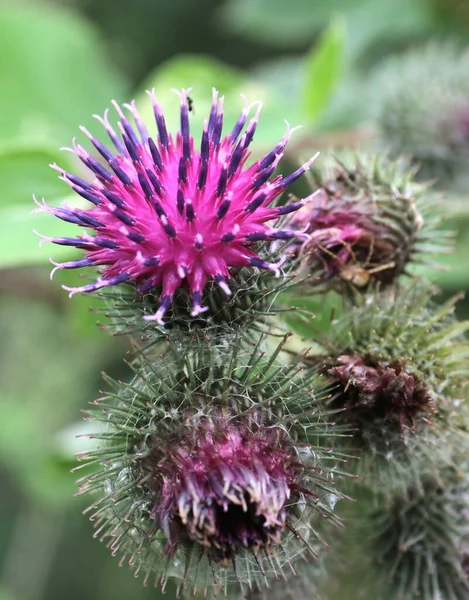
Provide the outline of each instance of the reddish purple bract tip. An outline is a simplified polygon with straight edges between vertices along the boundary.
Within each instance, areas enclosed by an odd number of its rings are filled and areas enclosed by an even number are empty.
[[[178,287],[185,287],[192,297],[192,317],[208,309],[202,305],[202,295],[207,282],[213,279],[225,293],[230,294],[228,282],[232,268],[250,266],[280,273],[280,264],[273,264],[263,259],[255,250],[255,243],[273,240],[289,240],[296,233],[270,227],[266,224],[305,205],[304,200],[276,208],[273,203],[287,187],[307,170],[313,159],[288,176],[272,176],[281,158],[292,131],[288,126],[284,138],[264,157],[248,167],[249,147],[256,129],[261,107],[247,123],[251,106],[246,105],[231,133],[222,137],[223,100],[214,89],[211,111],[204,125],[200,147],[196,149],[189,128],[188,89],[179,94],[181,104],[180,127],[175,139],[168,133],[162,110],[151,91],[157,130],[155,140],[149,135],[133,103],[124,106],[133,118],[134,124],[129,121],[117,103],[112,102],[119,116],[118,134],[109,123],[107,112],[101,120],[115,148],[111,151],[82,128],[101,157],[99,161],[74,141],[73,151],[95,177],[90,183],[53,165],[74,191],[95,206],[85,210],[39,204],[39,210],[49,212],[63,220],[95,231],[75,238],[43,238],[56,244],[74,246],[85,251],[85,258],[57,264],[56,269],[69,269],[92,266],[100,267],[100,274],[94,283],[68,289],[71,293],[88,292],[133,281],[140,293],[152,292],[159,295],[160,305],[155,315],[144,317],[161,323]]]

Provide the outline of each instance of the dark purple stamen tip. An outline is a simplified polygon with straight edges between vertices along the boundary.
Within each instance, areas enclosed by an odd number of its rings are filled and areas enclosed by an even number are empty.
[[[270,263],[259,258],[253,257],[249,258],[250,265],[252,266],[264,269],[271,269],[271,267]]]
[[[85,267],[92,266],[96,263],[93,259],[86,258],[82,258],[84,259],[80,259],[73,261],[65,262],[60,265],[60,268],[67,269],[72,269]]]
[[[246,122],[247,116],[247,111],[243,111],[235,124],[230,137],[231,137],[231,142],[234,143],[236,139],[237,139],[243,128]]]
[[[114,217],[115,215],[120,221],[129,226],[130,226],[134,225],[135,221],[136,220],[120,209],[117,208],[113,210]]]
[[[223,243],[229,243],[234,240],[236,236],[235,235],[233,232],[228,232],[230,233],[227,233],[222,236],[220,241]]]
[[[185,204],[183,191],[179,188],[177,191],[177,207],[179,214],[183,214]]]
[[[217,117],[217,121],[215,126],[214,129],[212,137],[212,142],[216,148],[217,145],[218,147],[221,137],[222,130],[223,124],[223,113],[220,113]]]
[[[108,162],[109,162],[114,159],[114,156],[100,141],[93,137],[90,137],[90,141],[91,141],[93,145],[102,157]]]
[[[157,257],[150,257],[144,259],[143,264],[146,267],[153,267],[158,265],[159,261]]]
[[[138,284],[137,289],[140,294],[144,294],[149,291],[156,286],[152,278],[148,279],[142,283]]]
[[[209,136],[207,129],[204,129],[202,134],[201,143],[201,150],[200,154],[201,156],[201,160],[205,162],[209,160],[210,153],[210,149]]]
[[[93,187],[92,184],[86,181],[79,177],[69,173],[66,171],[62,171],[62,175],[69,181],[76,186],[81,188],[85,190],[93,191]]]
[[[126,135],[132,144],[136,147],[138,147],[139,143],[139,141],[134,129],[131,125],[129,121],[124,117],[121,117],[121,124],[123,128]]]
[[[256,189],[260,187],[270,178],[273,173],[275,169],[275,166],[271,166],[267,168],[264,171],[259,173],[259,174],[254,180],[252,184],[252,189]]]
[[[160,144],[167,149],[169,145],[169,138],[164,117],[159,111],[158,107],[155,106],[154,111],[158,132]]]
[[[225,198],[220,205],[217,211],[216,215],[218,220],[219,220],[223,219],[226,215],[230,207],[231,203],[231,199],[229,198]]]
[[[241,161],[243,155],[244,149],[240,141],[236,147],[231,157],[230,162],[228,168],[228,176],[231,177],[235,174],[238,168]]]
[[[138,163],[141,162],[140,156],[139,156],[136,145],[133,142],[127,135],[123,134],[123,140],[128,153],[131,159],[134,163]]]
[[[186,218],[188,222],[193,222],[195,219],[195,213],[193,205],[190,199],[189,198],[186,202]]]
[[[86,249],[94,247],[94,237],[92,242],[79,237],[75,238],[61,238],[57,237],[55,238],[50,238],[52,242],[58,245],[71,246],[79,248],[83,248]]]
[[[302,166],[292,173],[286,177],[282,179],[279,185],[284,189],[288,187],[305,173],[308,167],[304,166]]]
[[[147,240],[146,239],[142,234],[131,232],[130,231],[127,235],[127,238],[136,243],[141,244],[145,242]]]
[[[182,156],[179,161],[178,170],[178,181],[184,184],[187,182],[187,172],[186,159]]]
[[[119,244],[113,241],[103,237],[99,236],[95,236],[92,240],[93,243],[101,247],[112,249],[116,249],[119,248]]]
[[[163,314],[166,312],[169,307],[171,303],[172,297],[171,295],[166,295],[161,298],[160,306],[158,312],[159,312]]]
[[[122,209],[126,207],[126,205],[125,201],[116,194],[106,189],[102,189],[101,192],[106,198],[108,200],[118,208]]]
[[[217,196],[220,197],[225,193],[226,189],[228,175],[228,171],[225,165],[223,167],[220,174],[219,180],[217,186]]]
[[[286,144],[278,144],[275,148],[262,159],[259,164],[257,171],[260,171],[266,168],[272,164],[280,152],[282,152]]]
[[[154,172],[150,169],[146,169],[146,174],[153,188],[157,195],[161,198],[163,197],[165,193],[165,189]]]
[[[112,169],[120,181],[127,187],[132,187],[132,180],[127,174],[118,164],[116,160],[117,159],[114,159],[109,163]]]
[[[282,216],[288,214],[297,210],[303,206],[304,206],[304,202],[302,201],[298,201],[278,208],[277,211],[277,215]]]
[[[151,156],[153,161],[155,165],[161,173],[163,164],[160,153],[153,139],[152,138],[148,138],[148,144]]]
[[[102,223],[97,219],[89,215],[84,212],[77,209],[74,210],[69,212],[72,212],[84,223],[94,228],[99,228],[104,227],[104,224]]]
[[[169,237],[173,239],[177,237],[177,233],[175,228],[168,222],[164,219],[162,219],[162,225],[164,230],[168,236]]]
[[[208,161],[202,160],[200,163],[200,167],[198,179],[197,184],[197,186],[199,190],[203,188],[205,186],[207,178],[208,172]]]
[[[159,218],[166,218],[167,216],[162,206],[159,201],[155,199],[153,202],[153,206]]]
[[[88,226],[88,224],[72,211],[68,209],[58,207],[51,210],[52,213],[57,217],[64,221],[68,222],[84,227]]]
[[[255,211],[262,205],[266,198],[266,193],[262,192],[255,196],[254,198],[246,207],[244,210],[247,212],[253,212]]]
[[[105,167],[100,164],[97,160],[92,157],[88,156],[85,158],[80,156],[83,162],[91,171],[95,173],[97,177],[108,183],[112,181],[112,175],[107,171]]]
[[[74,191],[87,200],[97,206],[103,203],[102,199],[101,199],[95,194],[90,191],[81,188],[77,186],[73,185],[72,188]]]
[[[138,178],[140,186],[147,200],[149,200],[153,199],[154,195],[154,193],[148,181],[143,173],[138,173]]]
[[[210,114],[207,127],[208,135],[209,138],[212,138],[213,132],[216,125],[217,117],[217,100],[216,97],[212,103]]]

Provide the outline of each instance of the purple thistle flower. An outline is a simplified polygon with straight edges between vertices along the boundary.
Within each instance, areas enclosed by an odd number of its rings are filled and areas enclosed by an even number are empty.
[[[148,134],[133,102],[125,106],[133,117],[135,128],[128,120],[117,103],[112,102],[119,116],[120,137],[110,124],[106,111],[102,122],[115,148],[112,152],[85,129],[81,128],[103,159],[101,163],[74,141],[73,151],[95,177],[92,184],[52,164],[71,188],[95,206],[82,210],[66,206],[58,208],[39,203],[39,210],[49,212],[61,219],[95,231],[94,236],[87,233],[75,238],[43,238],[57,244],[77,247],[85,251],[85,258],[57,264],[54,270],[94,266],[103,268],[96,282],[73,288],[63,287],[71,293],[89,292],[130,281],[135,282],[139,293],[159,292],[160,305],[155,315],[144,317],[163,324],[163,316],[171,304],[176,290],[184,285],[192,297],[192,317],[206,310],[202,303],[202,294],[207,282],[212,279],[229,296],[231,292],[228,283],[232,268],[249,266],[272,271],[278,276],[282,262],[269,263],[257,253],[254,245],[258,242],[292,239],[297,233],[271,227],[266,224],[301,208],[306,201],[302,200],[278,207],[271,206],[285,189],[308,169],[314,158],[288,176],[272,177],[292,132],[289,126],[283,139],[264,157],[248,167],[249,147],[257,126],[261,104],[245,128],[251,105],[246,104],[231,133],[222,138],[223,100],[214,89],[210,116],[204,123],[200,149],[196,149],[189,131],[188,89],[179,94],[181,103],[180,128],[175,140],[167,131],[162,109],[150,91],[158,133],[156,141]]]

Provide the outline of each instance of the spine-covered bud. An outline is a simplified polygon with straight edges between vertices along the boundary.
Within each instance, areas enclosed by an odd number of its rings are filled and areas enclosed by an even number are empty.
[[[422,179],[438,178],[442,184],[453,183],[455,176],[466,174],[469,157],[469,52],[458,49],[456,45],[434,43],[422,48],[418,48],[404,54],[392,57],[379,66],[376,76],[372,78],[373,89],[378,91],[378,109],[377,120],[382,146],[396,154],[404,154],[413,158],[421,167],[419,174]]]
[[[409,600],[420,598],[427,600],[466,600],[469,596],[469,484],[467,459],[468,441],[465,437],[453,437],[449,440],[443,436],[440,441],[452,448],[452,455],[441,460],[441,452],[438,456],[440,464],[435,464],[435,457],[414,455],[413,466],[408,473],[400,473],[398,478],[383,484],[376,494],[372,505],[362,505],[360,515],[356,515],[349,532],[350,541],[361,539],[369,562],[368,570],[375,581],[370,584],[381,588],[376,597],[388,598],[392,600]]]
[[[384,287],[394,284],[401,274],[406,274],[411,264],[426,259],[425,254],[444,249],[445,233],[435,231],[435,217],[430,215],[428,209],[431,204],[427,186],[414,182],[415,171],[404,158],[392,161],[381,155],[354,154],[340,158],[328,157],[321,171],[316,174],[315,184],[319,189],[308,204],[298,211],[291,219],[291,226],[306,233],[310,236],[297,248],[308,287],[321,291],[334,288],[341,292],[352,289],[363,290],[374,283]]]
[[[323,341],[324,353],[310,358],[335,387],[336,393],[331,400],[331,406],[340,410],[336,420],[345,422],[355,430],[353,445],[359,442],[365,448],[385,454],[410,436],[424,432],[434,425],[445,424],[451,421],[461,424],[465,408],[463,404],[469,371],[469,350],[463,333],[469,328],[469,322],[458,322],[453,317],[454,299],[439,307],[432,301],[433,291],[419,281],[410,287],[389,291],[378,296],[366,295],[362,302],[334,323],[328,338]]]
[[[170,345],[158,363],[152,365],[142,362],[130,384],[114,384],[116,391],[95,402],[94,418],[105,422],[105,429],[96,436],[102,440],[102,447],[83,456],[89,465],[100,465],[100,469],[81,481],[81,492],[96,491],[102,495],[89,509],[98,536],[138,573],[164,586],[169,578],[179,579],[180,589],[208,594],[227,593],[231,584],[245,590],[260,588],[272,578],[284,577],[302,554],[315,554],[319,544],[315,524],[327,518],[336,523],[333,507],[341,496],[333,487],[332,474],[340,472],[341,459],[322,446],[335,434],[333,426],[326,423],[327,407],[321,389],[314,391],[315,377],[293,366],[283,367],[276,364],[276,353],[268,360],[258,348],[245,352],[238,341],[230,350],[226,344],[214,349],[198,341],[190,351]]]

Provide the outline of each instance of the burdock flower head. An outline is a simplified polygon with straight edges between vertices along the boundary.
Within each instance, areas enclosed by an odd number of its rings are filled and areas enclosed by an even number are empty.
[[[246,105],[230,133],[222,137],[223,101],[214,90],[210,116],[204,123],[200,147],[196,148],[189,130],[188,92],[183,90],[180,95],[180,130],[174,138],[168,133],[162,109],[151,92],[158,134],[155,139],[149,135],[134,104],[125,105],[136,124],[131,124],[115,101],[120,136],[110,124],[106,113],[102,122],[115,148],[112,152],[82,127],[103,160],[99,161],[75,142],[73,151],[95,178],[90,183],[53,165],[74,191],[92,203],[94,207],[83,210],[66,206],[58,208],[40,204],[39,210],[47,211],[61,219],[95,231],[73,238],[44,238],[57,244],[74,246],[85,251],[85,257],[56,265],[56,269],[72,269],[84,267],[100,267],[100,273],[96,281],[79,287],[69,288],[71,295],[78,292],[89,292],[133,281],[139,294],[151,293],[159,296],[159,306],[155,313],[144,318],[161,324],[177,290],[184,287],[191,296],[193,317],[205,311],[202,296],[208,281],[213,281],[227,295],[232,294],[228,281],[234,268],[248,267],[280,273],[281,262],[270,263],[258,254],[256,244],[272,240],[289,240],[295,233],[267,225],[305,205],[305,200],[277,207],[272,205],[287,187],[307,170],[312,160],[288,176],[273,176],[291,134],[289,127],[284,137],[267,155],[248,166],[249,147],[256,130],[260,108],[246,125],[251,106]]]
[[[177,578],[183,591],[191,587],[206,594],[225,593],[231,585],[247,589],[261,587],[271,577],[280,577],[304,553],[314,553],[320,544],[316,535],[316,522],[328,517],[334,522],[333,506],[340,496],[332,484],[332,475],[341,462],[330,449],[322,450],[321,437],[333,435],[333,427],[324,423],[324,400],[312,390],[313,378],[310,374],[301,375],[292,367],[275,367],[275,356],[267,361],[257,348],[248,352],[236,343],[232,349],[207,347],[199,340],[192,350],[181,351],[170,343],[160,364],[142,364],[130,385],[116,385],[117,392],[96,401],[95,418],[105,422],[106,429],[97,436],[103,439],[102,447],[86,456],[90,465],[100,464],[102,469],[82,480],[82,491],[98,491],[102,497],[88,509],[99,536],[135,570],[163,585],[170,578]]]
[[[425,186],[414,181],[415,170],[410,169],[407,160],[390,161],[381,155],[356,154],[340,158],[328,157],[322,170],[315,176],[319,189],[308,204],[291,217],[291,226],[310,234],[299,250],[303,271],[307,276],[306,283],[319,289],[334,287],[342,291],[351,287],[362,290],[377,282],[383,287],[394,283],[401,274],[406,273],[410,263],[420,260],[419,253],[435,251],[445,234],[435,232],[435,217],[423,216],[428,211],[429,199]]]
[[[468,371],[468,350],[464,335],[469,323],[453,320],[454,299],[441,306],[433,304],[433,290],[419,281],[412,286],[376,295],[369,295],[337,321],[324,344],[326,353],[311,359],[336,387],[337,393],[331,400],[331,405],[342,411],[336,417],[350,425],[355,431],[353,446],[358,442],[365,448],[381,454],[400,446],[416,434],[424,435],[435,426],[446,426],[449,421],[455,424],[462,421],[462,416],[465,412],[464,400]]]

